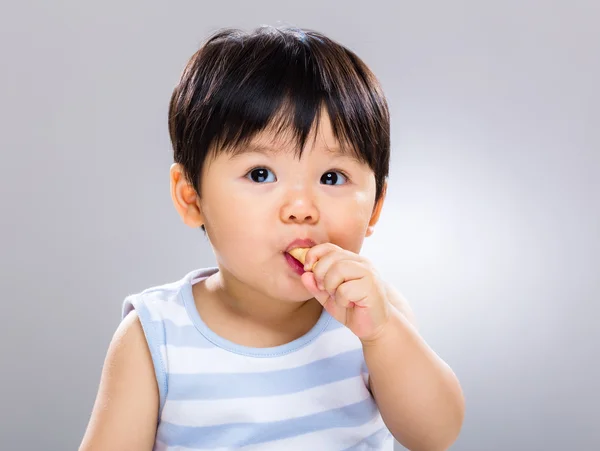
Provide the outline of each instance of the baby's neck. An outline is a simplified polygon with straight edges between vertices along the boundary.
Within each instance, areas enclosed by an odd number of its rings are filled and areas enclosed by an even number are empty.
[[[246,291],[242,294],[225,288],[218,273],[195,285],[193,289],[196,307],[204,323],[215,333],[228,340],[241,345],[252,347],[272,347],[288,343],[306,334],[316,323],[322,311],[321,305],[314,299],[303,302],[285,302],[254,295]]]

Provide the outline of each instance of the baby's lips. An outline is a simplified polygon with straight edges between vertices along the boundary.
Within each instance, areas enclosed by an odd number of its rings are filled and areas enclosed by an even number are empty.
[[[297,260],[304,265],[306,259],[306,255],[310,248],[295,248],[289,251],[290,256],[291,255]],[[312,270],[312,266],[311,268],[308,270]]]

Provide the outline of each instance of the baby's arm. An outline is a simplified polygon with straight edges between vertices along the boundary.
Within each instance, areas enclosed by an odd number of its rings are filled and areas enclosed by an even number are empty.
[[[371,389],[386,424],[397,440],[407,448],[413,450],[446,450],[456,439],[460,431],[464,416],[464,398],[459,382],[451,369],[427,344],[417,332],[413,313],[408,303],[399,292],[390,285],[386,285],[386,294],[395,311],[392,313],[390,323],[375,341],[363,345],[366,363],[369,370],[369,388]]]
[[[103,369],[98,393],[88,426],[79,449],[81,451],[109,450],[114,451],[147,451],[152,450],[155,438],[159,403],[159,393],[150,352],[148,348],[140,321],[136,313],[132,310],[120,324],[109,347]]]

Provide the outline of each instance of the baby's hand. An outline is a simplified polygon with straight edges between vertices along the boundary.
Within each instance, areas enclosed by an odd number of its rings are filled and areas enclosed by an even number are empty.
[[[305,272],[301,277],[302,281],[311,294],[323,305],[327,312],[340,322],[345,325],[364,342],[374,339],[383,328],[389,319],[389,303],[384,285],[370,262],[364,257],[330,243],[324,243],[313,247],[306,253],[304,262]]]

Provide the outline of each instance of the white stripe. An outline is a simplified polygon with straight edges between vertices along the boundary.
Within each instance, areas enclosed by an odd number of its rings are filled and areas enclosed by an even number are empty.
[[[183,304],[179,304],[172,300],[163,300],[159,298],[155,299],[146,299],[147,309],[150,313],[152,321],[160,321],[164,319],[170,319],[176,326],[190,325],[192,323]]]
[[[365,438],[376,432],[385,425],[378,414],[373,420],[359,427],[328,429],[280,440],[272,441],[243,447],[235,448],[244,451],[280,451],[335,450],[344,449],[355,445]],[[231,451],[231,448],[215,448],[205,449],[181,447],[168,447],[164,444],[157,441],[154,451]],[[384,444],[380,451],[393,451],[394,444],[392,438]]]
[[[322,334],[312,343],[292,353],[276,357],[259,358],[235,354],[217,347],[211,348],[178,347],[167,344],[167,353],[169,357],[169,371],[173,374],[194,374],[201,373],[205,374],[224,373],[250,373],[281,370],[299,367],[315,361],[349,351],[361,348],[360,340],[346,328],[338,328]]]
[[[166,348],[164,345],[160,345],[159,348],[159,349],[163,364],[165,366],[164,370],[168,375],[169,371],[169,363],[166,352]]]
[[[296,418],[339,408],[359,402],[369,398],[370,394],[364,383],[363,379],[360,375],[353,378],[320,386],[296,393],[286,395],[267,397],[239,398],[215,400],[167,400],[163,409],[161,420],[181,426],[197,427],[236,423],[260,423],[280,421]]]

